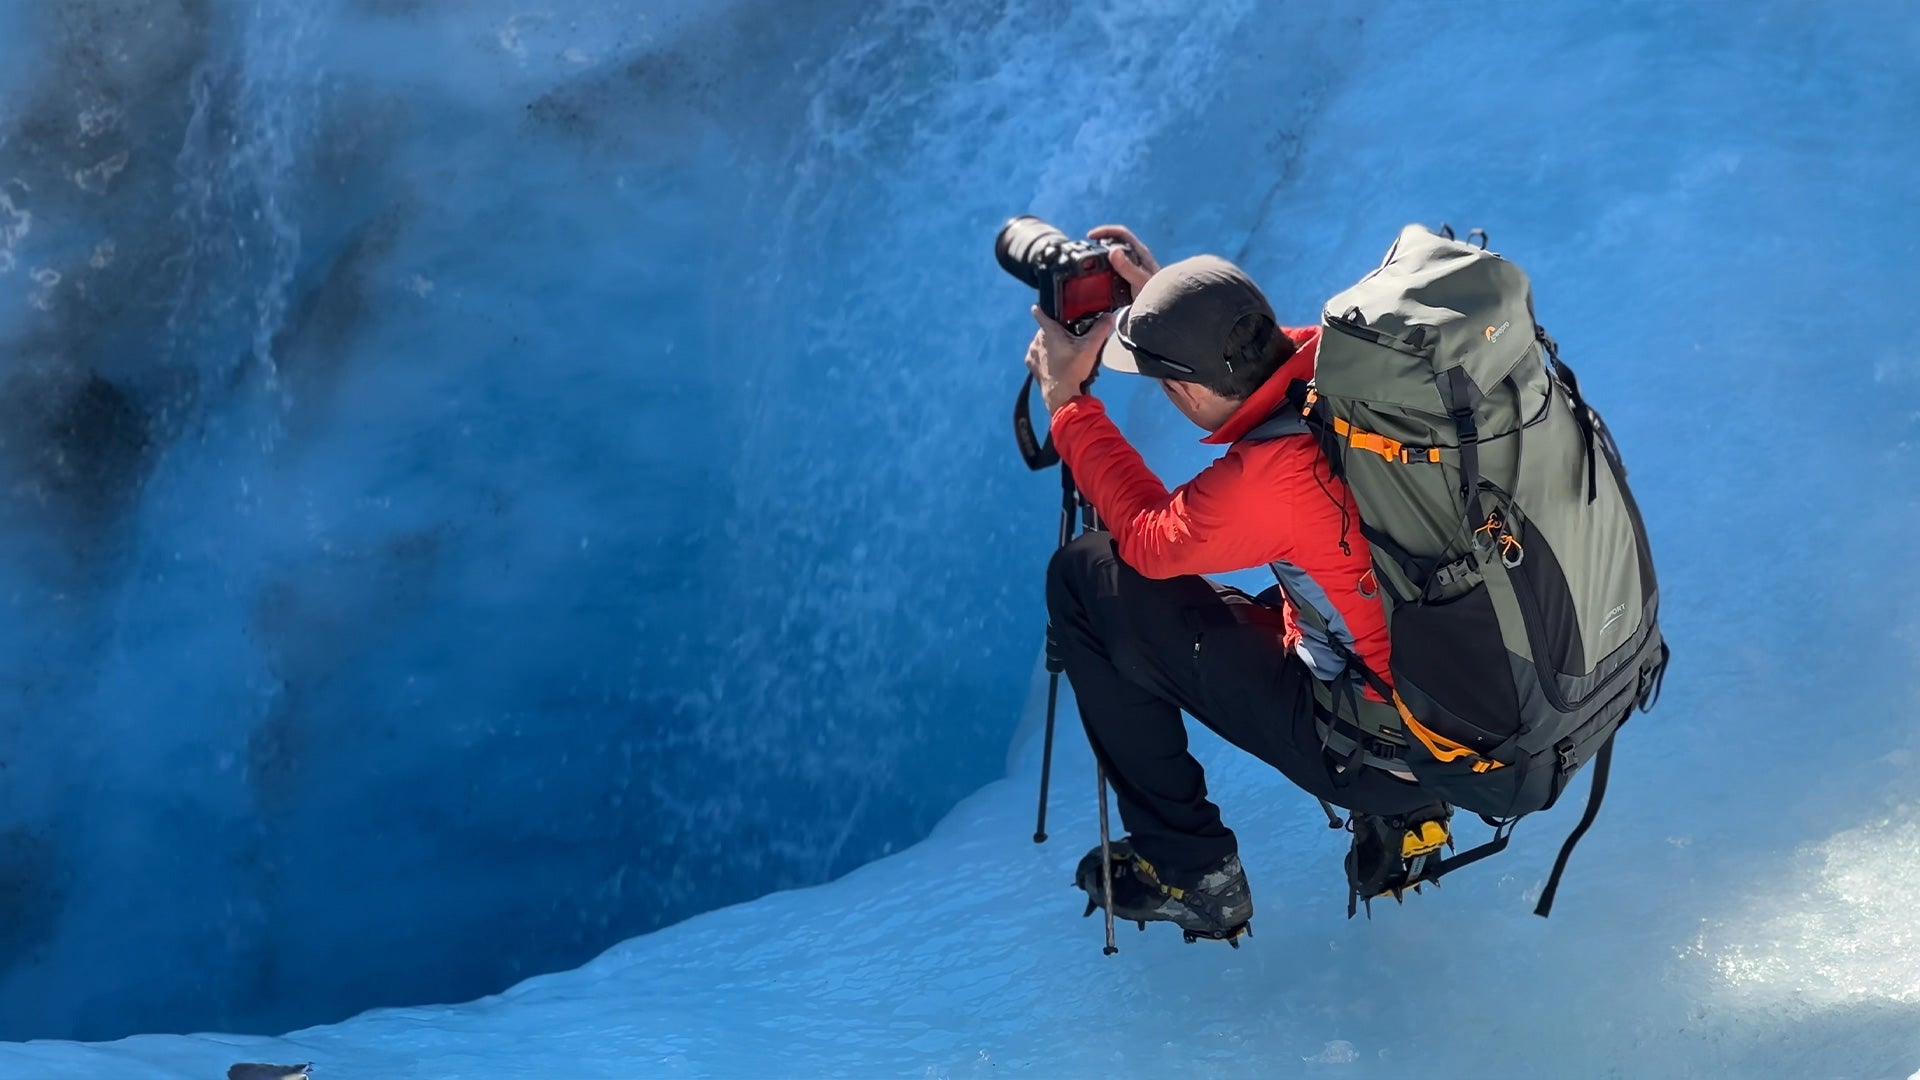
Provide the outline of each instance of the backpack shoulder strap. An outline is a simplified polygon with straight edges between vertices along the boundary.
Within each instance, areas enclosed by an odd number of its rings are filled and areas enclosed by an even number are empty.
[[[1266,440],[1307,433],[1310,429],[1305,418],[1292,408],[1284,408],[1241,437],[1241,441]]]

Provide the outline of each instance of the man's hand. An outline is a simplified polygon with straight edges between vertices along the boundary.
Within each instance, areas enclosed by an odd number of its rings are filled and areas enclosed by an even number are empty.
[[[1125,256],[1109,260],[1114,269],[1128,284],[1136,296],[1152,275],[1158,272],[1160,266],[1150,251],[1127,226],[1114,224],[1097,226],[1087,234],[1089,239],[1121,243],[1131,258]]]
[[[1049,415],[1081,393],[1093,377],[1099,353],[1114,325],[1113,313],[1102,314],[1084,336],[1076,336],[1046,314],[1036,305],[1031,310],[1039,327],[1027,351],[1025,363],[1039,385]]]

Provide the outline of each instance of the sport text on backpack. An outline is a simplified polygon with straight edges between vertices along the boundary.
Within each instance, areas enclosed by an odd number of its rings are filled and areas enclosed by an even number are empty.
[[[1648,539],[1615,442],[1549,336],[1535,324],[1529,279],[1517,266],[1479,246],[1414,225],[1405,228],[1379,268],[1327,304],[1314,381],[1297,387],[1294,406],[1255,430],[1253,438],[1312,431],[1357,501],[1389,625],[1392,686],[1361,662],[1338,614],[1282,567],[1274,568],[1304,634],[1345,661],[1346,674],[1315,687],[1327,749],[1350,768],[1373,767],[1409,774],[1439,799],[1479,814],[1496,830],[1492,842],[1427,867],[1426,880],[1502,850],[1520,816],[1551,807],[1586,761],[1597,761],[1588,808],[1557,859],[1535,913],[1547,916],[1570,852],[1593,820],[1603,797],[1615,731],[1635,710],[1652,708],[1670,654],[1658,626],[1658,590]]]

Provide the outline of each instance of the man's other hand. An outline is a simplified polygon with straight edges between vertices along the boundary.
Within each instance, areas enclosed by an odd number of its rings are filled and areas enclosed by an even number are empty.
[[[1114,325],[1114,313],[1103,314],[1084,335],[1075,336],[1065,327],[1048,316],[1036,305],[1031,310],[1039,328],[1031,342],[1025,358],[1026,365],[1040,387],[1043,399],[1050,414],[1081,393],[1093,377],[1099,353]]]
[[[1107,223],[1088,231],[1088,239],[1116,242],[1123,245],[1130,258],[1124,256],[1110,260],[1110,264],[1137,295],[1148,279],[1160,269],[1158,262],[1149,250],[1127,226]]]

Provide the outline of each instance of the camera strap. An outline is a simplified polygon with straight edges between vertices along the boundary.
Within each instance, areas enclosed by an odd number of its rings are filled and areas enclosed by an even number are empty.
[[[1050,434],[1044,442],[1038,439],[1031,421],[1030,410],[1030,399],[1034,381],[1033,375],[1028,373],[1017,398],[1013,416],[1014,433],[1021,455],[1031,470],[1040,471],[1060,463],[1059,453],[1053,447]]]

